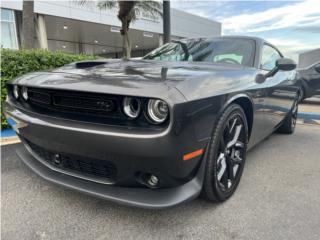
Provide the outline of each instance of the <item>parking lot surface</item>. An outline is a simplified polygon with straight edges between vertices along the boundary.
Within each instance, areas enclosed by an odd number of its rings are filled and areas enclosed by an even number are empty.
[[[166,210],[149,210],[123,206],[71,191],[47,182],[39,177],[27,168],[17,157],[14,153],[17,144],[2,146],[2,169],[1,188],[2,200],[1,223],[2,239],[14,240],[19,239],[119,239],[300,239],[320,239],[320,150],[319,146],[320,138],[320,126],[312,125],[298,125],[295,134],[290,136],[274,134],[249,152],[243,176],[237,191],[232,198],[222,204],[213,204],[201,199],[195,200]]]

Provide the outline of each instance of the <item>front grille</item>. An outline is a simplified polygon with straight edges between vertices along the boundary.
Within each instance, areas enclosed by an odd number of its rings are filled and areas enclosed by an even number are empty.
[[[114,116],[122,116],[119,106],[120,99],[114,96],[108,95],[89,93],[73,92],[69,91],[53,90],[49,90],[37,88],[28,88],[28,94],[30,102],[33,106],[41,107],[48,110],[66,113],[73,113],[90,114],[107,117]]]
[[[114,182],[116,180],[117,172],[117,168],[112,162],[108,161],[104,161],[95,159],[87,158],[71,154],[63,153],[59,153],[47,150],[33,143],[26,139],[24,139],[30,147],[41,159],[55,168],[60,169],[66,172],[74,173],[80,175],[96,179],[103,180],[110,182]]]
[[[21,97],[17,100],[13,95],[13,85],[8,84],[8,95],[17,108],[31,112],[40,114],[44,116],[48,116],[61,119],[66,119],[81,122],[95,123],[103,125],[114,126],[118,126],[133,129],[145,129],[158,132],[169,126],[169,120],[161,124],[151,124],[146,114],[147,108],[148,98],[140,97],[139,98],[142,110],[138,117],[134,119],[130,119],[123,111],[123,101],[126,96],[122,95],[89,92],[66,90],[31,87],[27,87],[28,95],[28,100],[26,101]],[[20,95],[22,90],[20,86]]]

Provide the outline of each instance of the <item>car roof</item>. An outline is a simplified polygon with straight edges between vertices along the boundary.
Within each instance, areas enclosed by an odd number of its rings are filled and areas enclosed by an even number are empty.
[[[267,41],[263,39],[258,37],[250,36],[233,35],[227,35],[223,36],[209,37],[205,37],[189,38],[184,38],[181,40],[188,41],[197,40],[201,39],[206,40],[225,39],[244,39],[253,40],[259,42],[265,42]]]

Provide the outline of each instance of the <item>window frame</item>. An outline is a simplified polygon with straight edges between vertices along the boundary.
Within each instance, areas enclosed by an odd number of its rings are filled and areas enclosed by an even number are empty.
[[[15,44],[13,45],[16,45],[12,48],[9,49],[13,49],[18,50],[19,48],[18,35],[16,21],[16,15],[15,10],[6,8],[2,8],[3,10],[7,10],[11,12],[12,14],[12,20],[10,20],[0,19],[0,22],[4,22],[6,23],[13,24],[13,28]]]
[[[266,46],[271,47],[273,49],[279,54],[280,58],[281,58],[285,57],[283,55],[276,47],[269,43],[265,42],[264,42],[261,47],[260,61],[259,62],[258,68],[265,71],[272,71],[272,68],[271,70],[262,68],[262,62],[263,52],[263,48]]]

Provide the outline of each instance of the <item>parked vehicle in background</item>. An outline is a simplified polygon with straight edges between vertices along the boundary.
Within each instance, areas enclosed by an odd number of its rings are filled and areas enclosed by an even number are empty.
[[[302,101],[307,98],[311,97],[317,94],[320,94],[320,61],[308,67],[301,69],[298,70],[299,73],[301,78],[301,88],[300,101]]]
[[[295,128],[298,108],[299,86],[295,64],[292,60],[285,58],[277,48],[260,38],[246,37],[219,37],[211,39],[192,39],[168,43],[156,49],[141,59],[121,60],[101,60],[74,63],[52,71],[32,73],[18,78],[8,84],[8,98],[5,105],[6,117],[16,131],[25,147],[18,150],[18,155],[32,170],[49,181],[99,197],[124,204],[152,208],[162,208],[172,206],[194,198],[202,192],[204,197],[213,202],[223,202],[235,192],[243,172],[247,150],[254,146],[276,130],[283,133],[292,134]]]

